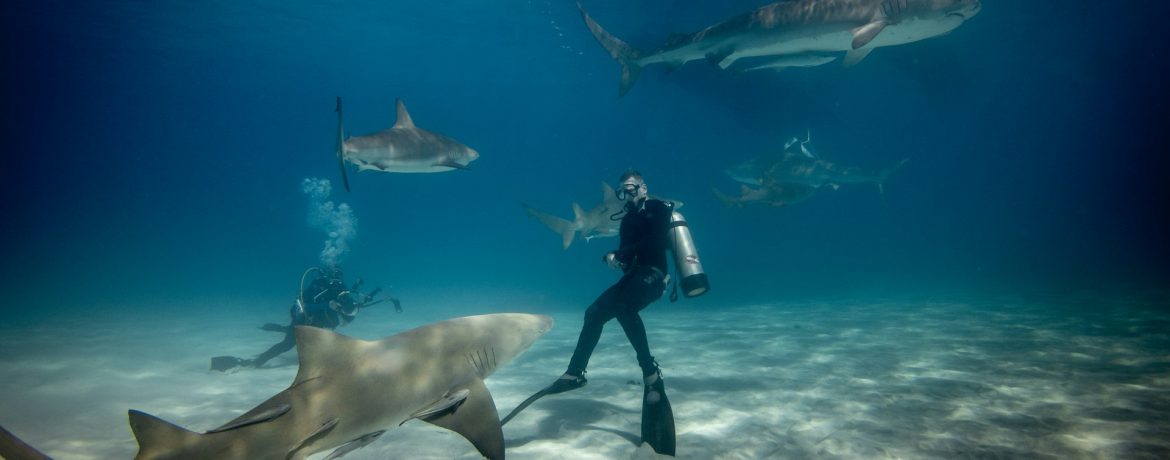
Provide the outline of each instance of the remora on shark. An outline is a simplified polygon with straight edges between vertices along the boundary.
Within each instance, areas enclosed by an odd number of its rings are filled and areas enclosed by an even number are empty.
[[[413,173],[429,173],[450,171],[454,169],[467,169],[468,165],[480,156],[477,151],[449,137],[416,127],[404,104],[400,99],[396,101],[397,117],[395,124],[391,128],[372,134],[345,138],[343,123],[341,98],[337,97],[338,125],[336,155],[346,191],[350,190],[345,168],[345,161],[355,164],[361,171],[370,170],[388,172]]]
[[[471,442],[480,453],[489,459],[504,459],[503,437],[495,402],[482,381],[501,366],[513,360],[553,327],[552,318],[540,315],[508,313],[464,317],[439,322],[375,341],[359,340],[319,328],[297,326],[296,338],[300,367],[292,384],[260,405],[217,428],[198,434],[139,411],[129,411],[130,425],[140,446],[136,459],[299,459],[338,446],[330,458],[335,458],[371,442],[387,430],[415,418],[457,432]]]
[[[980,0],[789,0],[769,4],[690,34],[674,37],[656,51],[647,53],[634,48],[606,31],[577,3],[586,25],[597,40],[621,66],[620,95],[624,96],[636,81],[645,65],[664,63],[673,69],[695,60],[705,60],[726,70],[742,58],[749,61],[744,70],[820,65],[836,60],[843,51],[846,65],[856,64],[877,47],[900,45],[946,34],[981,11]]]

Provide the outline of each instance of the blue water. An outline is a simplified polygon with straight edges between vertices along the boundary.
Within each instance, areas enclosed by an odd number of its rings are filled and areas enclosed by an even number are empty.
[[[172,299],[288,297],[302,269],[317,263],[326,234],[308,224],[303,178],[319,177],[334,181],[333,201],[350,204],[359,227],[344,260],[347,272],[388,287],[416,306],[454,294],[474,312],[476,299],[579,308],[613,278],[597,261],[617,240],[599,239],[561,251],[558,238],[522,212],[521,202],[568,218],[573,200],[588,208],[600,200],[599,185],[631,166],[643,172],[653,193],[681,200],[714,285],[709,295],[695,301],[713,308],[747,301],[916,292],[1166,288],[1170,264],[1164,135],[1169,97],[1160,64],[1167,56],[1157,32],[1169,9],[1165,4],[1094,2],[986,2],[981,13],[947,36],[876,51],[854,69],[831,65],[780,72],[731,73],[694,62],[673,73],[651,66],[626,97],[617,98],[618,67],[590,36],[572,2],[535,1],[492,2],[129,2],[16,1],[4,16],[5,118],[3,262],[0,280],[7,315],[38,318],[112,308],[165,308]],[[710,188],[737,189],[721,170],[810,130],[824,158],[873,170],[911,158],[880,195],[871,185],[847,186],[789,207],[729,209],[717,202]],[[333,150],[336,95],[345,98],[347,132],[364,135],[391,126],[394,98],[403,98],[419,126],[457,138],[483,154],[469,171],[417,175],[368,173],[351,176],[354,192],[341,192]],[[709,5],[643,0],[634,3],[596,0],[585,5],[610,32],[643,49],[653,49],[673,33],[694,31],[763,2],[739,0]]]
[[[858,65],[735,74],[695,62],[673,72],[650,66],[626,97],[618,97],[619,69],[584,26],[570,1],[102,1],[8,1],[2,20],[5,133],[0,278],[8,335],[20,334],[20,324],[86,323],[97,315],[120,317],[151,309],[153,319],[176,310],[176,322],[198,307],[211,317],[246,304],[280,321],[304,269],[319,264],[330,226],[314,226],[315,203],[301,188],[306,178],[330,179],[333,192],[323,200],[350,205],[356,232],[342,255],[346,273],[387,288],[409,309],[580,311],[615,277],[598,261],[618,240],[577,241],[563,251],[558,236],[525,215],[522,204],[569,218],[573,200],[588,208],[600,201],[600,182],[614,183],[628,166],[641,171],[653,193],[681,201],[714,288],[686,305],[716,314],[743,304],[800,301],[820,302],[928,298],[948,302],[974,297],[1047,298],[1089,293],[1045,310],[1052,318],[1137,296],[1145,308],[1164,309],[1170,273],[1170,164],[1164,143],[1170,119],[1170,93],[1161,64],[1168,59],[1161,31],[1170,9],[1166,2],[984,2],[983,11],[947,36],[878,50]],[[721,171],[810,131],[821,157],[872,171],[911,158],[880,192],[873,185],[847,185],[784,208],[724,208],[710,189],[733,193],[739,188]],[[341,190],[334,152],[337,96],[344,97],[346,129],[352,136],[382,130],[394,123],[394,98],[403,98],[416,124],[466,142],[482,154],[470,170],[431,174],[351,173],[352,193]],[[589,0],[584,7],[612,33],[642,49],[653,49],[674,33],[688,33],[763,4],[764,0],[708,2]],[[1149,352],[1156,373],[1164,369],[1164,333],[1152,329]]]

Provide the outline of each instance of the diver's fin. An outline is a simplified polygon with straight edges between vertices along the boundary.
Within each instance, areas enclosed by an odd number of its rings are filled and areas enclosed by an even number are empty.
[[[508,415],[501,420],[501,426],[505,424],[534,402],[549,394],[551,387],[546,387],[531,396],[525,400],[508,414]]]
[[[286,333],[291,332],[290,326],[286,326],[273,323],[267,323],[262,326],[258,328],[265,331]]]
[[[0,427],[0,458],[18,460],[51,460],[51,458],[40,452],[23,441],[2,427]]]
[[[338,95],[336,98],[336,111],[338,115],[338,126],[336,146],[336,154],[343,184],[347,192],[349,192],[350,188],[345,168],[344,153],[344,135],[342,113],[342,104],[341,99]]]
[[[250,364],[250,360],[232,356],[217,356],[211,358],[210,370],[215,371],[224,372]]]
[[[520,412],[539,399],[547,395],[553,394],[557,394],[581,388],[587,384],[587,379],[582,375],[577,375],[566,373],[548,386],[529,397],[518,406],[501,421],[501,425],[505,424]]]
[[[675,427],[672,408],[666,395],[660,373],[654,373],[646,379],[653,380],[646,384],[642,412],[642,441],[650,445],[658,454],[674,456],[676,444]]]

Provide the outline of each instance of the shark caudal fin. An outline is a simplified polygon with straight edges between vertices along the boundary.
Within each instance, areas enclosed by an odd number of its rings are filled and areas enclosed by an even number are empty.
[[[342,102],[339,96],[336,99],[336,106],[335,110],[338,116],[338,123],[336,147],[336,154],[343,185],[348,193],[350,188],[345,167],[344,152],[344,136],[342,110]]]
[[[884,184],[889,177],[890,176],[900,170],[909,160],[909,158],[905,158],[893,166],[884,170],[879,173],[879,179],[877,183],[879,189],[879,193],[884,193]]]
[[[128,413],[130,426],[139,445],[139,451],[135,459],[170,458],[181,454],[184,449],[197,443],[201,435],[140,411],[130,410]]]
[[[534,217],[553,231],[561,235],[562,239],[563,249],[567,250],[573,241],[578,227],[574,223],[562,218],[551,215],[537,210],[526,205],[522,205],[530,217]]]
[[[577,1],[577,6],[587,26],[595,38],[610,55],[613,59],[617,60],[621,67],[621,81],[619,91],[619,97],[624,96],[638,79],[642,70],[641,66],[636,62],[641,56],[641,52],[604,30],[601,26],[590,17],[581,4]]]

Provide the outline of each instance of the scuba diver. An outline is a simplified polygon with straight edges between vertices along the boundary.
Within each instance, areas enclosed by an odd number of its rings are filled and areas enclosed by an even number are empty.
[[[642,440],[652,446],[658,454],[675,455],[675,434],[673,413],[665,393],[661,371],[650,351],[645,326],[638,313],[663,295],[671,278],[667,273],[667,249],[675,251],[676,266],[683,279],[684,292],[689,296],[697,296],[707,291],[706,276],[702,271],[684,219],[673,208],[672,203],[650,197],[642,175],[630,169],[621,176],[617,197],[625,202],[624,209],[610,217],[621,220],[619,248],[606,254],[602,259],[610,268],[622,270],[623,275],[617,282],[603,292],[587,309],[576,347],[564,374],[547,387],[526,400],[504,419],[504,424],[540,397],[574,390],[586,385],[586,366],[599,341],[603,327],[609,321],[616,318],[634,349],[642,371],[644,386],[642,421]],[[672,300],[678,297],[672,292]]]
[[[246,359],[230,356],[212,357],[211,370],[224,371],[239,367],[260,367],[273,358],[295,347],[295,326],[312,326],[331,330],[349,323],[356,317],[359,309],[375,305],[387,300],[394,304],[396,312],[402,313],[400,301],[393,297],[374,298],[382,291],[380,287],[366,294],[358,293],[363,281],[360,277],[351,287],[346,287],[340,267],[335,265],[326,269],[311,267],[302,274],[300,293],[290,309],[290,323],[287,327],[269,322],[259,328],[263,330],[284,333],[284,339],[253,359]],[[306,286],[305,281],[311,273],[316,273],[316,277]]]

